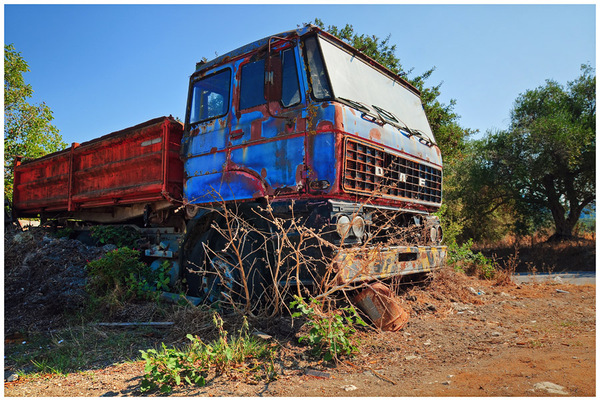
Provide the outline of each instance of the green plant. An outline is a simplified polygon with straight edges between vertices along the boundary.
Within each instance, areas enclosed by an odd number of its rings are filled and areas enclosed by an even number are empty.
[[[154,271],[153,275],[154,277],[154,281],[156,285],[156,290],[161,290],[168,291],[169,289],[168,285],[171,281],[170,272],[171,268],[171,264],[168,260],[164,260],[161,264],[158,269]]]
[[[469,239],[468,241],[459,246],[455,241],[448,244],[448,261],[449,265],[453,266],[455,270],[463,272],[472,275],[477,275],[488,280],[494,278],[496,271],[493,261],[484,256],[480,251],[476,253],[472,251],[473,239]]]
[[[73,228],[69,227],[65,227],[56,231],[55,236],[58,238],[67,238],[67,239],[72,237],[74,233],[75,232]]]
[[[107,306],[111,309],[122,302],[134,299],[159,299],[156,290],[163,289],[170,281],[168,274],[168,263],[163,263],[159,269],[153,270],[139,259],[141,252],[124,247],[113,250],[105,254],[102,258],[87,263],[88,275],[87,291],[91,296],[93,306]]]
[[[140,238],[140,234],[133,227],[118,225],[113,226],[107,225],[99,225],[90,227],[91,238],[95,240],[97,244],[103,245],[108,244],[113,244],[119,247],[125,247],[134,248],[137,244],[137,242]]]
[[[358,314],[353,306],[342,308],[330,313],[324,313],[321,304],[313,299],[308,305],[301,297],[295,296],[295,301],[290,302],[290,308],[296,308],[298,312],[293,313],[291,317],[297,317],[304,316],[307,320],[307,324],[310,328],[308,335],[304,336],[299,339],[300,342],[306,341],[311,348],[313,355],[318,356],[322,356],[325,361],[336,360],[341,356],[350,356],[356,353],[358,349],[352,337],[356,331],[355,324],[366,326],[366,324]]]
[[[190,334],[186,335],[190,342],[184,349],[168,348],[162,343],[160,351],[149,349],[145,351],[140,351],[145,362],[145,373],[141,386],[142,393],[157,389],[161,392],[166,393],[172,392],[173,386],[183,384],[204,386],[210,373],[214,371],[215,377],[226,373],[232,377],[242,374],[253,381],[265,380],[270,381],[276,377],[273,361],[274,353],[274,348],[263,341],[255,338],[248,333],[248,324],[245,318],[237,336],[228,336],[227,332],[223,327],[223,321],[219,315],[213,314],[213,321],[219,332],[218,338],[207,344],[197,337]]]

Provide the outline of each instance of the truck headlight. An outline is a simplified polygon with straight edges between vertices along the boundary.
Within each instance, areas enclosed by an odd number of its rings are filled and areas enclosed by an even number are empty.
[[[341,238],[346,238],[348,235],[351,227],[350,220],[346,215],[342,215],[337,218],[336,229],[336,230],[338,234]]]
[[[365,222],[363,218],[359,216],[356,216],[352,221],[352,231],[354,235],[355,236],[360,239],[364,238],[365,230]]]

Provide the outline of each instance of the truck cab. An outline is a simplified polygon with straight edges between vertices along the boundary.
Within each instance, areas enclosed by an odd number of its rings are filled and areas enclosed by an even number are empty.
[[[432,215],[442,204],[442,157],[424,111],[419,91],[409,83],[341,40],[314,26],[307,26],[261,39],[207,62],[199,62],[191,75],[181,155],[184,165],[184,202],[194,220],[207,219],[209,207],[235,204],[251,209],[267,202],[279,213],[305,217],[305,223],[325,232],[325,242],[339,246],[330,256],[339,280],[348,282],[387,277],[431,270],[443,264],[446,248],[441,246],[442,232],[438,218]],[[393,233],[411,228],[403,245],[386,243]]]

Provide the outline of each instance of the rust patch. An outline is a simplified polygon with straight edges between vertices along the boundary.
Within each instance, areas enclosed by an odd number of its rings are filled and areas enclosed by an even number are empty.
[[[297,121],[296,125],[297,129],[298,132],[302,132],[306,131],[306,118],[298,118]]]
[[[302,164],[298,164],[300,165],[297,165],[295,177],[297,189],[300,190],[304,185],[304,165]]]
[[[324,120],[326,121],[321,121],[317,126],[317,130],[320,131],[333,130],[333,126],[332,122],[328,121]]]
[[[334,104],[334,124],[337,129],[342,130],[344,129],[344,115],[342,106],[338,104]],[[351,110],[353,114],[354,112],[351,108],[350,110]]]
[[[251,124],[251,140],[257,140],[261,138],[262,136],[262,120],[253,120]]]
[[[380,141],[381,139],[381,132],[376,128],[374,128],[370,130],[369,134],[369,138],[372,140]]]

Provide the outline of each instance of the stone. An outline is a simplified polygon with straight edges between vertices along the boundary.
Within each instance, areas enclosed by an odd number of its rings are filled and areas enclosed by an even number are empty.
[[[569,394],[565,389],[564,387],[550,382],[540,382],[535,384],[534,385],[534,389],[537,390],[545,391],[552,394],[568,395]]]

